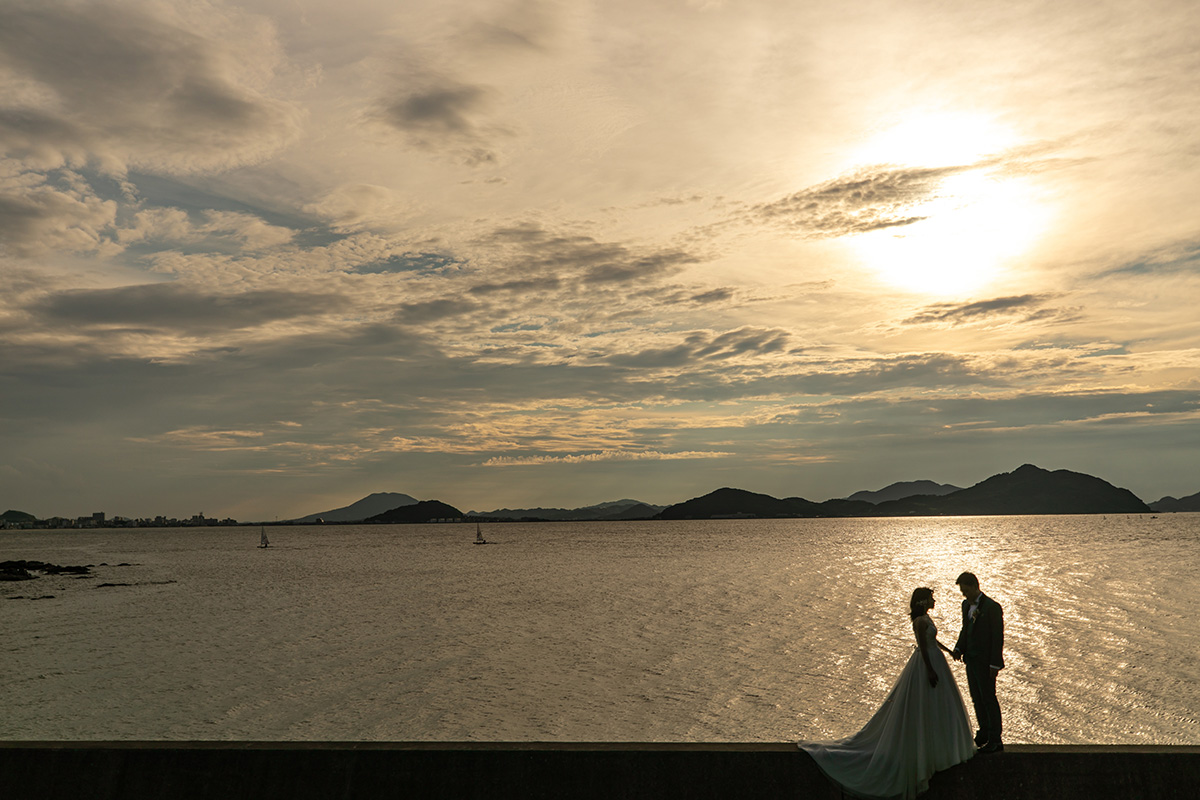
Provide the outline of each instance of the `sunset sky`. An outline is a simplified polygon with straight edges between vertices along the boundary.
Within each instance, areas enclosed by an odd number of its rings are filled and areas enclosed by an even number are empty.
[[[480,511],[506,506],[579,506],[623,498],[670,504],[725,486],[818,501],[913,478],[967,485],[1027,463],[1095,474],[1148,500],[1200,492],[1200,16],[1191,2],[851,2],[324,0],[77,2],[3,0],[0,24],[0,507],[50,515],[296,517],[390,490]]]

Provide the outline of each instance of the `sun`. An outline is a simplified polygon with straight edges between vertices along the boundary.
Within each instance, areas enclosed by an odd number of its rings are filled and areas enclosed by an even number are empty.
[[[1001,277],[1006,267],[1028,252],[1044,231],[1048,213],[1030,179],[1007,171],[1000,154],[1021,144],[1017,136],[982,117],[938,114],[916,117],[880,134],[856,155],[859,164],[886,165],[886,169],[921,168],[948,168],[946,175],[924,197],[916,198],[903,214],[919,221],[856,235],[849,240],[858,258],[883,281],[897,288],[924,294],[963,295],[975,292]]]

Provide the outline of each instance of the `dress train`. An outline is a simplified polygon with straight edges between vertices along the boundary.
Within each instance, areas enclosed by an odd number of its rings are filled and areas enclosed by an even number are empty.
[[[931,620],[926,632],[930,662],[939,679],[937,687],[930,686],[920,649],[915,649],[885,700],[861,730],[847,738],[829,742],[802,742],[798,745],[811,755],[826,775],[850,795],[868,800],[911,800],[928,788],[929,778],[936,772],[966,761],[976,752],[964,702],[945,656],[935,643],[936,630]]]

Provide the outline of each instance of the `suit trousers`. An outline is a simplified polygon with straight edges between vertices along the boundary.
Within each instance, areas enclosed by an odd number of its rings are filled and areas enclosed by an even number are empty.
[[[965,657],[965,663],[968,686],[978,727],[986,734],[989,742],[1001,743],[1002,730],[1001,712],[996,693],[996,674],[986,659],[979,657],[975,658]]]

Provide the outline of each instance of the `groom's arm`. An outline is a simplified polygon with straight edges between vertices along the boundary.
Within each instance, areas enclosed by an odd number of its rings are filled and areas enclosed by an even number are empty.
[[[992,669],[997,670],[1004,668],[1003,653],[1004,625],[1002,608],[999,603],[992,602],[988,610],[990,625],[989,654],[989,663]]]
[[[957,659],[961,657],[963,651],[964,641],[963,643],[967,625],[966,609],[964,605],[963,614],[963,621],[961,629],[951,654]]]

